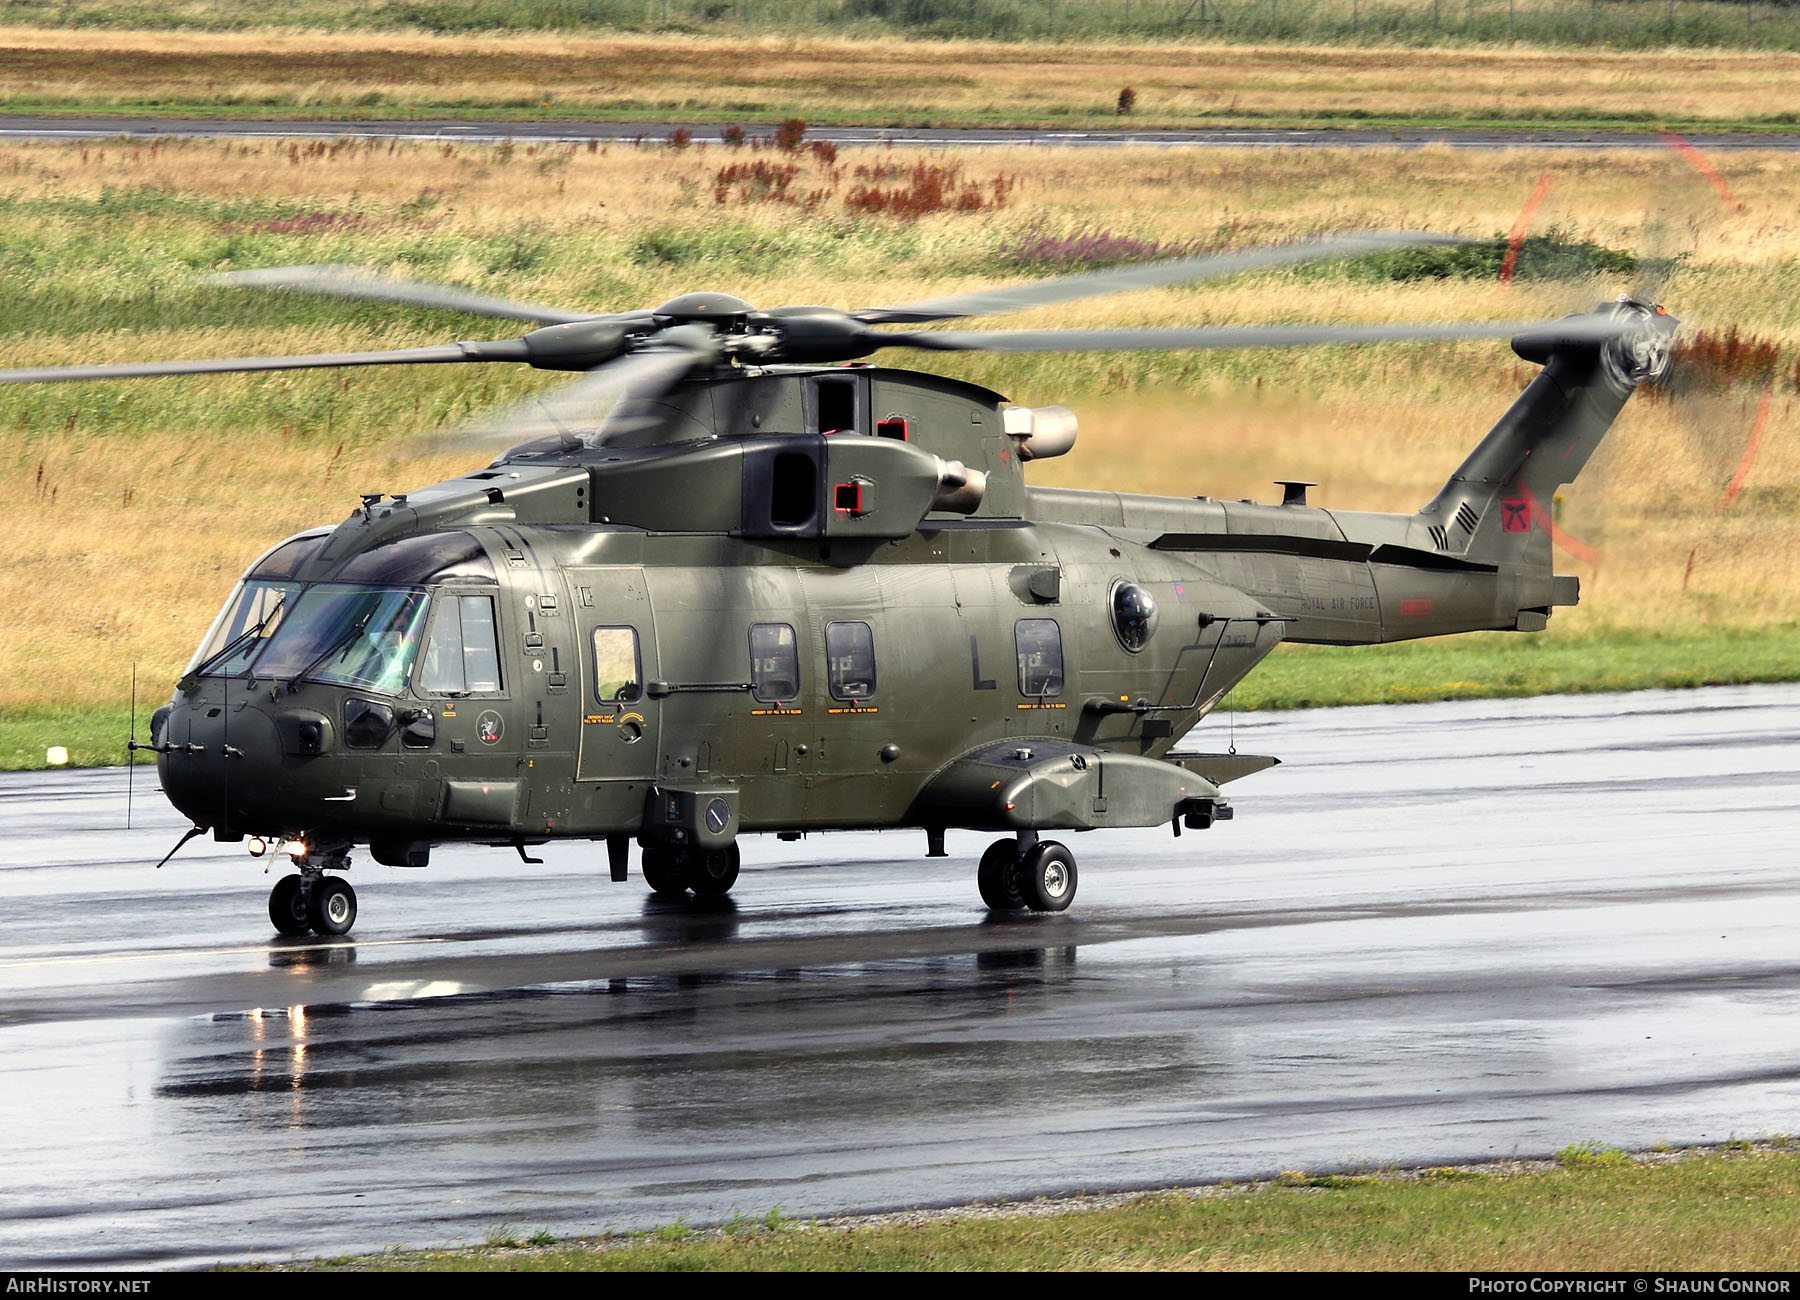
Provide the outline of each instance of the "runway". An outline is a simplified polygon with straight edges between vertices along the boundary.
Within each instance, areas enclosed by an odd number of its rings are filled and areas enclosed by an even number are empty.
[[[1146,148],[1193,147],[1240,149],[1299,148],[1406,150],[1434,147],[1487,152],[1522,149],[1582,152],[1667,149],[1669,137],[1659,132],[1596,131],[1549,128],[1249,128],[1062,130],[1026,128],[938,128],[808,125],[805,139],[852,147],[957,148]],[[0,139],[239,138],[395,139],[404,141],[498,143],[510,140],[545,142],[661,143],[677,130],[688,131],[692,143],[722,144],[722,125],[714,121],[473,121],[450,118],[394,120],[327,119],[287,120],[86,115],[0,115]],[[1707,153],[1754,151],[1791,152],[1800,149],[1800,132],[1714,132],[1689,134],[1682,139]],[[752,135],[772,134],[775,123],[743,126]]]
[[[1074,836],[1081,890],[1069,914],[989,920],[974,891],[973,864],[987,837],[952,832],[949,859],[926,860],[922,833],[749,841],[731,907],[650,902],[638,879],[612,885],[598,845],[549,846],[535,867],[502,850],[442,850],[425,872],[355,865],[362,914],[349,941],[275,940],[263,907],[272,878],[239,847],[197,841],[158,873],[150,869],[183,828],[141,772],[128,833],[123,771],[0,775],[0,1268],[191,1266],[481,1240],[496,1229],[563,1236],[781,1212],[798,1216],[1353,1168],[1546,1154],[1572,1142],[1691,1144],[1800,1128],[1800,685],[1348,709],[1214,718],[1194,743],[1281,755],[1284,765],[1230,787],[1238,819],[1176,840],[1164,829]]]

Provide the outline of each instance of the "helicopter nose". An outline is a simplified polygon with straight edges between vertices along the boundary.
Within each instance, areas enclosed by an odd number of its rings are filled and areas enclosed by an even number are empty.
[[[172,704],[158,739],[169,748],[158,757],[159,780],[168,799],[180,812],[202,826],[237,828],[256,817],[256,805],[271,786],[272,764],[279,764],[280,742],[273,720],[257,709],[201,699]]]

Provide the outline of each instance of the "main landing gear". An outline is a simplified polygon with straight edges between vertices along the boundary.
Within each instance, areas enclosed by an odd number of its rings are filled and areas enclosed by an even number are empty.
[[[272,888],[269,900],[269,916],[276,930],[284,936],[300,936],[311,932],[326,937],[343,936],[353,927],[357,914],[357,896],[349,882],[339,877],[324,875],[323,864],[315,865],[316,859],[329,856],[330,866],[348,866],[347,853],[329,855],[314,853],[299,862],[300,872],[282,877]]]
[[[740,867],[740,851],[735,843],[719,849],[706,849],[657,845],[646,846],[642,851],[641,868],[645,882],[653,892],[666,897],[680,896],[690,890],[699,898],[717,898],[727,894],[737,879]]]
[[[1014,911],[1024,908],[1042,912],[1059,912],[1067,909],[1076,895],[1078,872],[1073,854],[1060,842],[1034,839],[1028,844],[1012,839],[996,840],[981,857],[977,873],[977,885],[983,901],[995,912]]]

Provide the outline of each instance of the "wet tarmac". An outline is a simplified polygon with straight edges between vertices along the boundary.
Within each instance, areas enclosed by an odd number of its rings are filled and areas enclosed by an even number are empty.
[[[501,850],[442,850],[425,872],[356,865],[362,918],[348,941],[274,940],[263,909],[271,876],[240,847],[197,841],[160,872],[150,870],[183,826],[142,778],[127,833],[122,771],[0,775],[0,1267],[193,1265],[482,1240],[497,1230],[573,1235],[766,1214],[815,1214],[1246,1178],[1273,1173],[1545,1154],[1574,1141],[1687,1144],[1800,1129],[1800,687],[1745,688],[1240,716],[1237,747],[1282,755],[1285,765],[1231,786],[1238,820],[1174,840],[1165,829],[1075,836],[1081,894],[1069,914],[989,920],[974,891],[973,862],[988,837],[951,833],[949,860],[926,860],[922,833],[746,841],[744,873],[727,907],[651,902],[637,879],[612,885],[598,845],[549,846],[534,867]],[[1226,720],[1194,739],[1224,747]]]

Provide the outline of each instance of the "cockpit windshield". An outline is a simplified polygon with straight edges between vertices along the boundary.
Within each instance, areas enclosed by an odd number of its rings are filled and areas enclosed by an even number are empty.
[[[279,629],[253,667],[257,676],[282,680],[300,679],[362,687],[394,695],[404,689],[421,642],[427,596],[422,590],[326,583],[301,591],[283,617]]]
[[[229,676],[241,673],[281,623],[289,600],[300,584],[293,582],[249,580],[240,584],[184,673]]]
[[[324,545],[328,530],[315,530],[287,539],[259,558],[235,589],[183,674],[232,676],[242,672],[276,630],[301,584],[295,579],[301,567]]]

